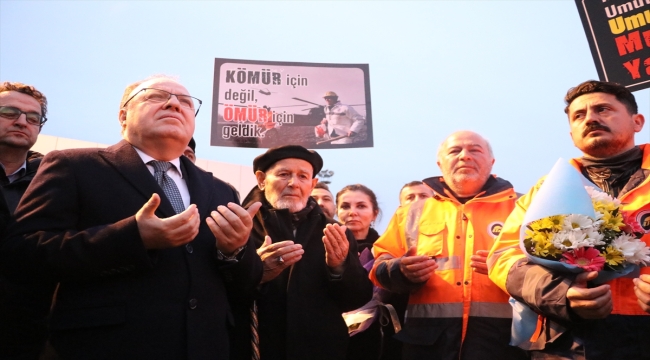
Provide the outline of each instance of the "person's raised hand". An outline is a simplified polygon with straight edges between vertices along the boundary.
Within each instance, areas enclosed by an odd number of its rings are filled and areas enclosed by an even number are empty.
[[[263,274],[261,282],[262,283],[268,282],[278,276],[283,270],[299,261],[304,253],[301,245],[289,240],[272,243],[271,237],[267,235],[265,238],[264,243],[256,250],[263,263]]]
[[[246,209],[234,203],[228,203],[227,206],[222,205],[218,206],[216,211],[212,211],[210,215],[206,220],[208,226],[216,239],[216,248],[226,255],[232,254],[239,248],[247,244],[251,230],[253,226],[253,218],[261,206],[261,202],[256,202]]]
[[[478,250],[475,255],[470,256],[470,267],[474,269],[474,271],[480,274],[488,275],[488,268],[486,263],[488,254],[489,254],[489,250]]]
[[[404,256],[398,259],[401,273],[409,280],[414,283],[420,283],[428,281],[438,267],[436,261],[428,256],[420,255],[416,255],[416,247],[412,245]]]
[[[349,248],[349,243],[345,232],[347,228],[338,224],[327,224],[323,231],[324,235],[322,239],[325,247],[326,257],[325,261],[327,265],[333,272],[338,274],[342,273],[345,260],[346,260]]]
[[[161,249],[177,247],[192,241],[198,235],[200,222],[199,213],[196,205],[192,204],[184,211],[168,218],[160,218],[156,216],[155,212],[161,202],[160,196],[154,193],[151,197],[136,214],[135,218],[141,238],[146,249]]]

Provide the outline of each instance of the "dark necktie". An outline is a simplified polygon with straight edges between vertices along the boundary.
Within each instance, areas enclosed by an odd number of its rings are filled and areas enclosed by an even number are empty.
[[[147,162],[154,167],[154,177],[171,203],[173,208],[177,214],[185,210],[185,207],[179,190],[174,181],[167,175],[167,171],[174,165],[169,162],[151,160],[153,161]]]

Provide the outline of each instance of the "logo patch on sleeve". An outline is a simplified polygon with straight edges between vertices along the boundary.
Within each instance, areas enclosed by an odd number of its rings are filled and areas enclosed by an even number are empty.
[[[650,232],[650,210],[646,210],[638,213],[635,219],[643,230],[644,230],[646,234]]]
[[[487,232],[494,238],[495,238],[499,235],[501,231],[503,226],[503,222],[497,221],[493,222],[488,225]]]

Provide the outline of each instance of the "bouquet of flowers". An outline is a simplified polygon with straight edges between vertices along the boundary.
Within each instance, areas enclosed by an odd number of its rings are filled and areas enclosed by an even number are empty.
[[[650,263],[650,249],[640,239],[644,230],[635,222],[627,221],[625,213],[620,210],[620,201],[601,191],[591,186],[585,186],[586,190],[591,199],[596,217],[580,214],[556,215],[532,221],[526,225],[523,244],[527,253],[538,258],[565,263],[587,271],[614,271],[620,274],[631,268],[630,264],[637,265],[641,264],[646,265]]]
[[[650,265],[650,248],[640,239],[643,231],[638,224],[627,217],[620,207],[620,201],[595,188],[574,168],[566,160],[560,159],[547,176],[525,214],[520,233],[520,248],[530,261],[556,271],[578,273],[586,271],[600,271],[595,283],[603,283],[622,276],[635,276],[639,271],[639,265]],[[538,315],[527,306],[511,298],[510,302],[513,307],[513,320],[511,345],[520,345],[529,340],[536,329]]]

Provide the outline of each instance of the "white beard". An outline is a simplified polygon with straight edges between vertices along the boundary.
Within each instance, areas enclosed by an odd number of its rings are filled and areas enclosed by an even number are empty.
[[[280,199],[275,202],[275,204],[271,204],[274,208],[279,209],[288,209],[291,213],[295,213],[305,208],[306,205],[299,201],[285,200]]]

